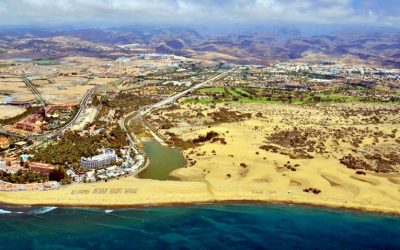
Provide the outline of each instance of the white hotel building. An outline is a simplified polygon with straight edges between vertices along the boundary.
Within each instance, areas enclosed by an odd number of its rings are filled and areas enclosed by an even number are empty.
[[[88,170],[105,167],[106,166],[116,161],[117,160],[117,156],[114,149],[104,149],[104,151],[102,154],[98,155],[88,158],[82,157],[81,159],[80,166],[85,169]]]

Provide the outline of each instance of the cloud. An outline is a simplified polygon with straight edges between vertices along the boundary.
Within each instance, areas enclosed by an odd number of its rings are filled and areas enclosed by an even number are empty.
[[[195,23],[261,23],[270,21],[299,22],[330,24],[340,23],[349,24],[371,24],[396,26],[400,24],[400,8],[397,0],[268,0],[143,0],[0,0],[0,24],[58,24],[99,23],[120,24],[129,23],[172,23],[176,24]]]

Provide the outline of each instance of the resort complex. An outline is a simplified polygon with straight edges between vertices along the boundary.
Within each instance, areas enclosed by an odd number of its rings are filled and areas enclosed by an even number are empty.
[[[111,149],[104,149],[104,153],[88,158],[82,157],[81,159],[80,166],[85,169],[90,170],[104,167],[116,162],[117,160],[117,155],[115,154],[115,150]]]
[[[153,54],[146,56],[136,55],[115,60],[89,60],[78,57],[44,66],[30,62],[17,62],[12,66],[1,69],[4,96],[0,108],[8,111],[2,114],[0,131],[1,135],[0,176],[3,191],[22,191],[11,194],[0,193],[2,202],[42,204],[62,204],[64,196],[71,204],[98,205],[131,205],[155,203],[208,202],[242,199],[252,201],[307,203],[335,207],[360,208],[373,211],[397,212],[397,194],[382,194],[381,190],[397,188],[400,169],[399,144],[400,71],[396,69],[328,60],[279,63],[266,66],[225,64],[164,54]],[[31,73],[21,80],[21,91],[8,92],[6,85],[17,81],[22,69]],[[31,104],[16,105],[9,100],[31,100],[32,96],[37,100]],[[35,192],[35,201],[26,199],[32,195],[28,192]],[[63,67],[72,63],[76,66]],[[366,201],[367,196],[374,199]]]
[[[254,35],[244,36],[227,36],[211,39],[186,31],[151,31],[147,36],[118,31],[88,34],[86,30],[76,33],[21,36],[23,40],[0,40],[0,51],[6,48],[7,54],[0,53],[0,182],[0,202],[31,205],[114,206],[153,205],[245,201],[296,203],[394,213],[398,213],[400,173],[400,72],[394,57],[383,62],[378,49],[387,49],[391,53],[398,40],[392,33],[379,40],[362,34],[337,39],[322,36],[312,37],[285,38],[286,42],[277,47],[278,40]],[[309,44],[322,44],[320,50],[307,50]],[[139,40],[128,44],[122,37]],[[341,51],[351,47],[351,53],[343,55]],[[271,60],[270,53],[278,53]]]
[[[400,0],[251,0],[198,1],[193,0],[0,0],[0,249],[222,249],[400,249]]]

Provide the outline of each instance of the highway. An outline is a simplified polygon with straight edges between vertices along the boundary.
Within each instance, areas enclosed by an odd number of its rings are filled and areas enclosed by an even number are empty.
[[[235,70],[236,69],[232,69],[232,70],[219,74],[201,83],[195,85],[181,92],[166,98],[159,102],[154,104],[142,107],[139,112],[135,111],[128,114],[123,117],[119,122],[121,128],[128,134],[128,138],[132,145],[138,140],[135,135],[128,132],[126,126],[129,126],[131,119],[138,116],[143,116],[174,102],[180,98],[198,89],[203,87],[209,83],[218,79]],[[85,109],[94,92],[99,88],[97,87],[87,91],[85,95],[80,102],[78,111],[77,111],[72,119],[64,126],[56,131],[45,134],[37,135],[20,136],[8,133],[0,126],[0,133],[17,136],[21,138],[33,139],[34,138],[38,140],[45,140],[49,138],[54,138],[60,136],[74,124]],[[36,97],[42,104],[47,105],[47,103],[31,82],[27,77],[22,77],[27,86],[29,87]]]
[[[31,91],[35,96],[40,103],[42,103],[43,106],[46,106],[48,104],[44,98],[43,98],[41,94],[36,88],[33,84],[31,80],[27,77],[23,76],[25,77],[22,78],[24,82]]]
[[[50,138],[54,138],[60,136],[72,126],[77,120],[87,106],[88,102],[91,98],[94,93],[100,88],[105,86],[98,86],[91,89],[86,92],[84,96],[81,100],[78,111],[77,111],[69,122],[61,128],[51,132],[44,134],[23,136],[11,133],[5,132],[0,124],[0,133],[5,134],[9,136],[15,136],[24,139],[35,139],[38,141],[44,141]],[[23,76],[23,80],[27,86],[32,92],[39,101],[44,105],[49,105],[43,98],[40,93],[33,85],[29,78]],[[124,81],[121,82],[124,83]]]
[[[201,83],[195,85],[183,91],[166,98],[159,102],[154,104],[142,107],[138,112],[134,111],[124,116],[120,121],[120,126],[128,135],[129,141],[133,144],[137,140],[136,136],[131,134],[126,128],[130,123],[132,118],[139,116],[143,116],[174,102],[180,98],[198,89],[203,87],[209,83],[218,79],[236,70],[235,68],[225,72],[217,75]]]
[[[78,111],[75,113],[73,118],[65,125],[61,128],[55,131],[49,133],[36,135],[27,135],[25,136],[7,132],[3,129],[1,125],[0,126],[0,134],[5,134],[5,135],[18,137],[22,139],[35,139],[39,141],[42,140],[42,141],[47,139],[51,137],[53,138],[61,135],[73,125],[87,106],[88,101],[90,100],[97,87],[91,89],[87,91],[85,95],[80,102]]]
[[[2,134],[8,136],[14,136],[18,138],[24,139],[28,137],[26,136],[24,136],[16,134],[10,133],[4,130],[2,125],[0,125],[0,134]]]
[[[95,88],[93,88],[87,91],[85,95],[82,99],[79,105],[79,108],[74,117],[64,126],[60,129],[52,133],[51,137],[55,137],[60,135],[70,128],[76,121],[87,106],[88,101],[90,100],[97,87]]]
[[[91,89],[86,92],[79,105],[79,108],[74,117],[64,126],[60,129],[52,133],[52,137],[54,137],[58,136],[62,134],[72,126],[76,121],[87,106],[88,101],[91,99],[94,92],[101,88],[104,88],[104,86],[98,86],[96,87]],[[121,84],[125,83],[126,80],[122,80],[118,83]]]
[[[79,105],[79,109],[76,113],[75,115],[64,127],[53,133],[53,137],[61,135],[63,133],[71,127],[76,121],[87,106],[88,101],[90,100],[92,96],[95,91],[101,88],[104,88],[104,86],[98,86],[96,87],[91,89],[87,91],[85,95],[82,99]],[[126,82],[126,80],[119,80],[121,81],[117,84],[122,84]]]
[[[159,102],[142,108],[139,115],[143,116],[153,111],[163,107],[171,103],[172,103],[186,95],[198,89],[203,87],[209,83],[222,77],[229,73],[230,73],[236,69],[232,69],[232,70],[219,74],[203,82],[193,86],[192,87],[181,92],[171,96]]]
[[[145,163],[138,173],[143,170],[148,166],[150,161],[146,155],[145,152],[135,147],[135,142],[139,142],[138,141],[134,133],[130,133],[126,127],[131,123],[132,118],[138,118],[138,116],[143,116],[155,110],[163,107],[194,91],[217,79],[218,79],[235,70],[236,69],[231,70],[223,73],[213,77],[208,80],[193,86],[192,87],[181,92],[171,96],[157,103],[150,105],[142,107],[139,112],[134,111],[126,115],[120,119],[119,124],[122,129],[127,133],[129,141],[131,145],[131,149],[137,154],[140,153],[145,156]]]

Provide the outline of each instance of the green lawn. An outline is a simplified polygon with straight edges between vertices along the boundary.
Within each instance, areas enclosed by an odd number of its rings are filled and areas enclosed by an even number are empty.
[[[6,68],[12,66],[12,64],[0,64],[0,68]]]
[[[236,102],[243,103],[281,103],[281,101],[271,99],[263,97],[255,98],[244,97],[242,98],[238,98],[240,99]]]
[[[42,60],[38,60],[34,62],[38,65],[56,65],[56,62],[53,60],[48,59],[44,59]]]
[[[204,88],[199,90],[200,93],[225,93],[225,89],[222,87],[213,87],[211,88]]]
[[[236,92],[244,96],[250,97],[253,95],[249,93],[246,89],[242,88],[236,88],[234,89],[235,91]]]
[[[236,102],[241,103],[288,103],[297,104],[328,103],[349,103],[372,102],[378,102],[374,100],[367,100],[362,98],[334,93],[320,93],[315,95],[311,93],[303,93],[304,98],[294,97],[290,100],[280,100],[277,98],[255,97],[244,87],[228,88],[216,87],[206,88],[199,90],[199,92],[204,94],[210,93],[225,93],[224,97],[214,99],[211,95],[203,99],[198,99],[186,98],[183,103],[201,104],[224,103]],[[255,89],[257,92],[261,90]]]
[[[236,92],[235,89],[231,88],[228,88],[226,89],[228,93],[232,96],[237,97],[241,97],[240,93]]]
[[[235,100],[232,99],[234,98],[222,98],[215,100],[211,98],[203,99],[196,100],[192,98],[188,98],[184,99],[183,103],[194,104],[206,104],[225,103],[273,103],[280,103],[280,101],[268,99],[269,98],[256,98],[242,97]]]
[[[226,103],[235,103],[233,102],[242,103],[286,103],[297,104],[301,105],[301,104],[324,103],[353,103],[372,102],[376,102],[372,100],[370,102],[360,98],[348,96],[327,96],[325,97],[321,97],[321,100],[317,102],[311,97],[307,97],[302,99],[294,98],[290,101],[286,100],[287,101],[283,101],[276,99],[272,98],[258,97],[247,97],[233,98],[220,98],[218,99],[208,98],[196,100],[192,98],[186,98],[183,103],[200,104]]]

